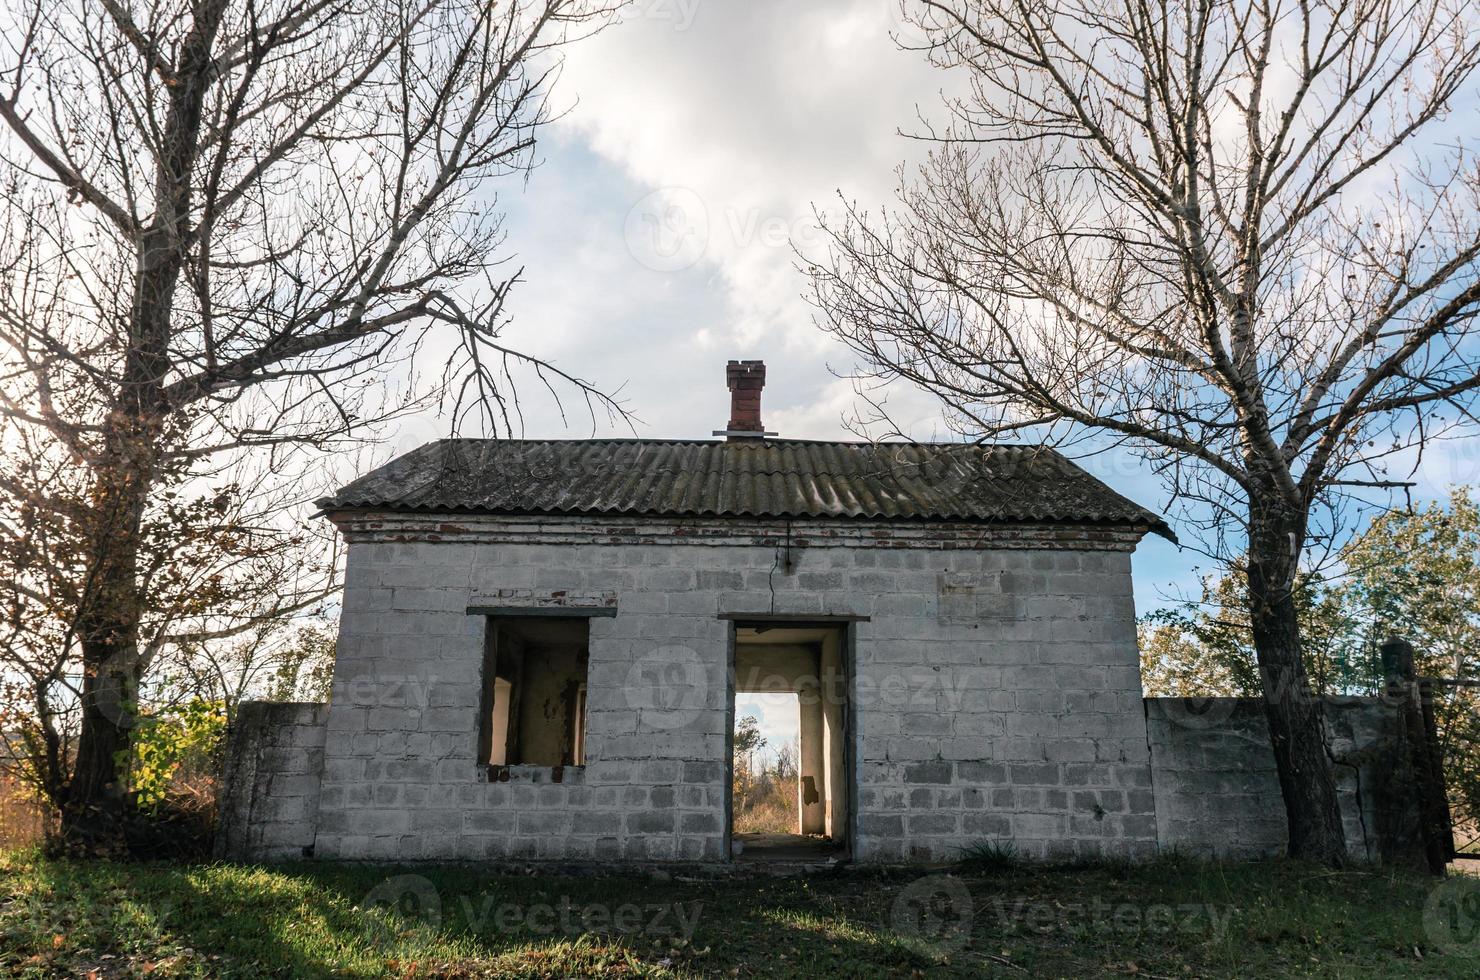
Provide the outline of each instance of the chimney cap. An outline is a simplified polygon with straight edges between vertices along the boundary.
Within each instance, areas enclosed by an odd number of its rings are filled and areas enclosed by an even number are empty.
[[[739,380],[758,380],[763,386],[766,374],[766,368],[763,360],[729,360],[726,366],[727,381],[732,385]]]

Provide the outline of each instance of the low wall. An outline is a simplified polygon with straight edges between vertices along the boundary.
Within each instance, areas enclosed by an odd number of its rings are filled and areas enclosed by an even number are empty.
[[[1286,815],[1275,766],[1263,703],[1258,699],[1219,698],[1211,699],[1149,698],[1145,700],[1160,851],[1212,857],[1253,858],[1281,855],[1288,844]],[[1375,698],[1329,698],[1326,709],[1348,852],[1355,859],[1394,861],[1411,858],[1417,834],[1417,812],[1406,775],[1409,769],[1398,709]]]
[[[240,704],[229,738],[215,844],[216,857],[237,860],[288,860],[311,856],[316,831],[328,710],[327,704],[246,702]]]

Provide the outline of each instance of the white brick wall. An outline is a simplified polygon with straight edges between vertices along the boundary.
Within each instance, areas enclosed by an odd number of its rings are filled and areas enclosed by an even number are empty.
[[[1024,857],[1145,856],[1156,851],[1156,827],[1136,650],[1129,554],[1137,536],[1127,532],[913,525],[694,522],[659,526],[644,522],[340,515],[350,544],[339,650],[325,746],[315,854],[330,858],[723,860],[730,623],[721,614],[794,614],[869,617],[854,624],[855,858],[862,861],[945,860],[976,840],[1010,840]],[[550,771],[516,768],[509,782],[489,783],[474,759],[485,617],[467,614],[470,606],[616,606],[616,617],[591,619],[586,765],[553,784]],[[651,689],[645,665],[688,664],[683,690]],[[790,539],[792,571],[777,567],[778,548]]]

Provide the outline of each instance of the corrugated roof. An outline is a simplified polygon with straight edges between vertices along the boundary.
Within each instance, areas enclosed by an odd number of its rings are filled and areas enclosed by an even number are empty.
[[[822,442],[777,439],[730,441],[448,439],[422,446],[356,480],[318,504],[326,510],[378,509],[469,513],[828,518],[1079,523],[1142,526],[1171,537],[1164,520],[1120,495],[1050,448],[1000,445]]]

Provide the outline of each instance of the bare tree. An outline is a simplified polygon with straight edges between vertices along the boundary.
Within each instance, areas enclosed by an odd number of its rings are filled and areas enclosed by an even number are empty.
[[[899,207],[875,216],[851,208],[829,223],[829,255],[808,262],[822,324],[861,354],[868,373],[909,380],[937,394],[961,429],[986,438],[1027,433],[1058,445],[1133,446],[1166,478],[1203,548],[1226,559],[1246,555],[1249,609],[1288,820],[1291,854],[1338,863],[1345,851],[1321,705],[1310,693],[1293,590],[1303,557],[1341,533],[1342,500],[1385,493],[1424,444],[1469,421],[1480,379],[1479,175],[1452,110],[1473,105],[1480,25],[1465,0],[1218,0],[1109,4],[1077,0],[921,0],[906,4],[929,40],[928,56],[962,83],[942,125],[918,134],[936,144],[916,178],[902,177]]]
[[[176,678],[216,681],[216,664],[241,662],[235,683],[170,684],[167,677],[155,676],[155,706],[168,691],[229,702],[270,665],[276,651],[257,640],[288,629],[287,616],[307,616],[337,590],[337,542],[331,533],[291,511],[305,473],[295,465],[289,479],[273,480],[272,467],[250,467],[243,461],[231,466],[232,482],[200,480],[197,488],[162,482],[140,528],[139,671],[165,664]],[[72,615],[88,585],[85,529],[89,505],[86,483],[75,479],[73,462],[25,438],[26,431],[0,426],[0,432],[16,435],[0,465],[0,489],[8,506],[0,514],[0,595],[6,611],[4,644],[0,646],[0,726],[7,734],[0,767],[36,788],[53,809],[65,805],[81,724],[83,668],[72,632]],[[110,718],[127,729],[138,720],[137,705],[113,698],[103,705]]]
[[[454,420],[474,411],[484,427],[506,429],[517,420],[513,371],[572,384],[593,411],[619,409],[588,385],[498,341],[515,272],[505,269],[498,209],[484,183],[526,172],[564,44],[603,25],[614,2],[573,0],[15,0],[7,8],[0,81],[5,221],[0,238],[0,342],[5,380],[0,399],[6,447],[25,444],[35,464],[5,472],[3,525],[10,549],[30,571],[11,596],[14,622],[46,615],[54,624],[37,664],[60,664],[79,650],[81,726],[62,804],[64,837],[83,848],[113,838],[125,803],[115,760],[128,743],[127,718],[159,638],[201,640],[162,624],[213,615],[223,636],[313,598],[242,593],[248,574],[291,530],[244,518],[263,491],[238,469],[262,461],[280,477],[398,412],[449,396]],[[40,525],[66,544],[62,568],[47,569],[28,548]],[[434,378],[416,383],[407,359],[431,357]],[[235,575],[218,568],[223,555],[240,557]]]

